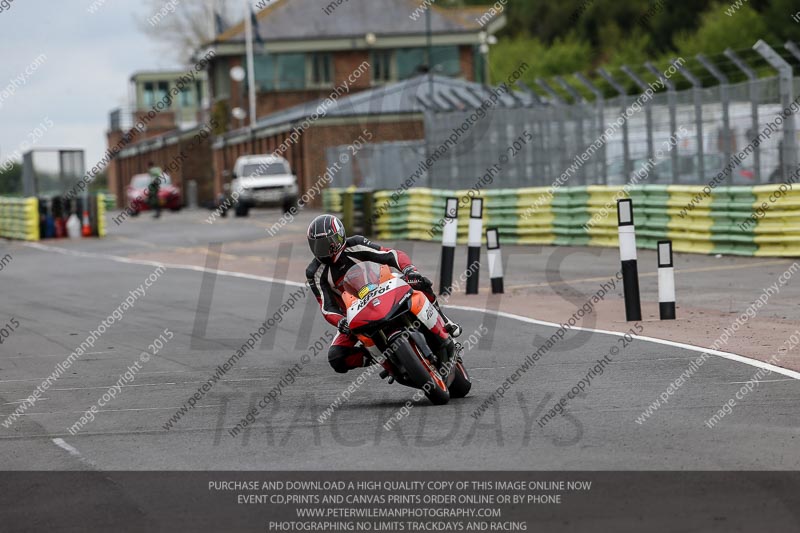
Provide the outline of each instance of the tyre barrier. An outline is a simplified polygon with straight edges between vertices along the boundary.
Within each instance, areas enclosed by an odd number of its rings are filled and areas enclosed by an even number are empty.
[[[623,198],[632,198],[636,207],[637,247],[655,250],[659,241],[671,240],[675,252],[773,257],[800,257],[800,191],[782,183],[761,185],[706,188],[699,186],[666,185],[562,187],[552,192],[549,187],[479,190],[439,190],[415,187],[399,194],[395,191],[358,192],[371,195],[374,238],[386,240],[406,239],[440,242],[446,197],[458,197],[460,211],[467,209],[473,197],[484,199],[483,226],[498,227],[502,244],[580,245],[618,247],[616,201]],[[342,189],[328,189],[323,194],[323,204],[328,212],[342,212]],[[467,244],[469,217],[458,217],[458,244]]]
[[[0,197],[0,237],[19,240],[36,241],[41,239],[66,237],[66,225],[69,214],[74,210],[69,203],[59,197],[49,198],[20,198]],[[103,194],[89,197],[88,205],[84,206],[81,198],[76,201],[74,209],[82,224],[82,233],[86,236],[104,237],[106,233],[105,215],[106,211],[106,201]]]
[[[38,241],[40,237],[39,228],[39,213],[38,200],[35,198],[20,198],[0,197],[0,237],[30,241]]]

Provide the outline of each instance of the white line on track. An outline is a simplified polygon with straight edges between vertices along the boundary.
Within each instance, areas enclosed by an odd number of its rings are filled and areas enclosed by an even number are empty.
[[[28,355],[25,355],[6,357],[3,359],[18,359],[38,357],[56,357],[67,358],[70,354],[55,354],[51,355],[39,354],[32,354]],[[102,352],[84,352],[84,355],[94,355],[98,354],[113,353],[110,351],[104,351]]]
[[[129,387],[154,387],[170,385],[193,385],[205,383],[209,380],[200,380],[202,381],[176,382],[134,384],[121,385],[123,390]],[[107,385],[103,386],[83,387],[56,388],[52,387],[47,389],[53,391],[73,391],[96,390],[109,390],[113,385]],[[261,378],[251,378],[237,379],[219,380],[218,383],[234,383],[256,381],[269,381],[274,380],[277,376],[268,376]]]
[[[97,410],[96,413],[126,412],[133,411],[173,410],[182,409],[179,405],[178,407],[158,407],[136,408],[127,408],[115,409]],[[62,411],[60,412],[53,411],[34,413],[22,413],[17,416],[43,416],[67,414],[85,414],[87,411]],[[197,406],[193,409],[203,409],[215,407],[219,407],[223,404],[208,404],[210,405]]]
[[[87,459],[74,447],[69,444],[61,438],[53,438],[52,442],[57,446],[68,452],[69,454],[88,466],[96,469],[96,465],[91,461]]]
[[[3,403],[1,404],[0,405],[14,405],[23,403],[29,400],[25,399],[22,399],[16,401]],[[36,401],[40,401],[49,400],[49,398],[41,397]]]
[[[273,283],[280,283],[291,286],[302,287],[306,284],[287,280],[280,280],[268,277],[234,272],[209,269],[205,267],[165,263],[134,259],[104,254],[66,250],[62,248],[35,243],[26,242],[21,245],[36,249],[80,257],[109,260],[129,264],[151,266],[156,266],[201,272],[215,272],[219,275]],[[693,345],[646,336],[632,335],[636,339],[683,349],[700,353],[705,353],[759,368],[768,370],[800,381],[800,373],[747,357],[732,353],[709,349]],[[559,328],[560,324],[530,318],[501,311],[489,310],[464,306],[446,305],[447,308],[486,314],[493,314],[501,317],[544,326]],[[576,326],[570,329],[592,332],[620,337],[631,334],[622,332],[580,327]]]
[[[800,381],[800,373],[764,362],[729,352],[718,351],[688,344],[646,336],[634,335],[628,333],[574,326],[570,329],[605,334],[620,337],[630,335],[636,339],[679,348],[700,353],[706,353],[778,373]],[[559,328],[560,324],[534,319],[500,311],[482,309],[463,306],[450,305],[445,307],[453,309],[491,314],[524,322]]]

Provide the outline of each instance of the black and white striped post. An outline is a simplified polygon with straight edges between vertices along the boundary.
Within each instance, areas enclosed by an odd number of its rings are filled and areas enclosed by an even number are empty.
[[[621,199],[617,201],[619,245],[620,249],[621,268],[623,280],[625,307],[627,321],[636,321],[641,320],[641,311],[636,244],[632,199]]]
[[[457,234],[458,198],[451,197],[446,199],[445,213],[443,221],[440,285],[439,295],[449,295],[452,290],[452,286],[454,263],[454,258],[457,241]]]
[[[494,294],[503,294],[504,292],[502,256],[500,246],[498,228],[491,228],[486,231],[488,265],[492,292]]]
[[[658,253],[658,288],[660,319],[663,320],[676,320],[675,292],[673,256],[672,251],[672,241],[658,241],[657,245]]]
[[[480,254],[483,232],[483,223],[482,219],[483,201],[480,197],[471,199],[469,226],[468,229],[468,257],[466,289],[466,294],[478,294],[479,282],[480,258]]]

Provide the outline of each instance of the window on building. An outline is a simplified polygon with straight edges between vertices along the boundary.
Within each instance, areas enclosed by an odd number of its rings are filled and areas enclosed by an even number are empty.
[[[157,103],[165,99],[167,95],[169,90],[167,82],[158,82],[156,86],[156,91],[155,98]]]
[[[458,46],[438,46],[432,48],[432,62],[434,66],[434,72],[438,74],[449,76],[456,76],[461,74],[460,54]]]
[[[372,76],[373,83],[384,83],[392,80],[392,63],[393,55],[391,50],[375,50],[371,52]]]
[[[272,91],[277,89],[275,84],[276,72],[274,55],[271,54],[267,55],[259,55],[254,57],[254,66],[255,80],[259,90],[266,91]],[[242,64],[246,64],[244,61]]]
[[[180,103],[181,107],[192,107],[195,105],[194,98],[194,94],[191,87],[184,86],[180,91]]]
[[[145,82],[143,85],[143,107],[150,107],[155,104],[155,100],[154,83],[150,82]]]
[[[216,61],[212,63],[213,67],[212,82],[214,86],[213,91],[214,97],[222,99],[231,97],[231,79],[229,70],[231,65],[224,61]]]
[[[422,48],[404,48],[396,50],[397,68],[397,77],[401,80],[416,76],[420,73],[420,68],[426,64],[426,50]]]
[[[396,50],[397,72],[397,78],[402,80],[419,75],[422,71],[421,69],[427,65],[427,48],[417,47],[419,48],[404,48]],[[438,46],[431,48],[433,69],[434,73],[446,76],[456,76],[461,73],[460,56],[458,46]]]
[[[305,54],[301,53],[287,53],[278,55],[278,84],[281,89],[303,89],[305,86],[306,75]]]
[[[255,77],[259,90],[268,91],[294,89],[304,89],[306,84],[306,61],[304,53],[289,53],[285,54],[271,54],[259,55],[254,58]]]
[[[313,86],[328,86],[332,84],[332,57],[330,53],[315,53],[310,55],[309,66],[309,77],[308,75],[309,84]]]
[[[473,71],[474,80],[479,83],[491,83],[486,78],[486,63],[484,54],[481,53],[479,47],[475,46],[473,50],[473,65],[474,73]]]

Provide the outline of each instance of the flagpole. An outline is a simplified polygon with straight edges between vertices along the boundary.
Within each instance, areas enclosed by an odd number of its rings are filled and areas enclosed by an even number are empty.
[[[254,58],[253,39],[252,14],[252,8],[249,0],[245,0],[245,12],[244,16],[245,20],[246,47],[249,106],[249,123],[251,130],[256,121],[256,103]]]
[[[209,40],[212,44],[216,39],[216,19],[215,21],[217,6],[217,0],[212,0],[211,5],[209,20],[209,34],[210,38]]]

